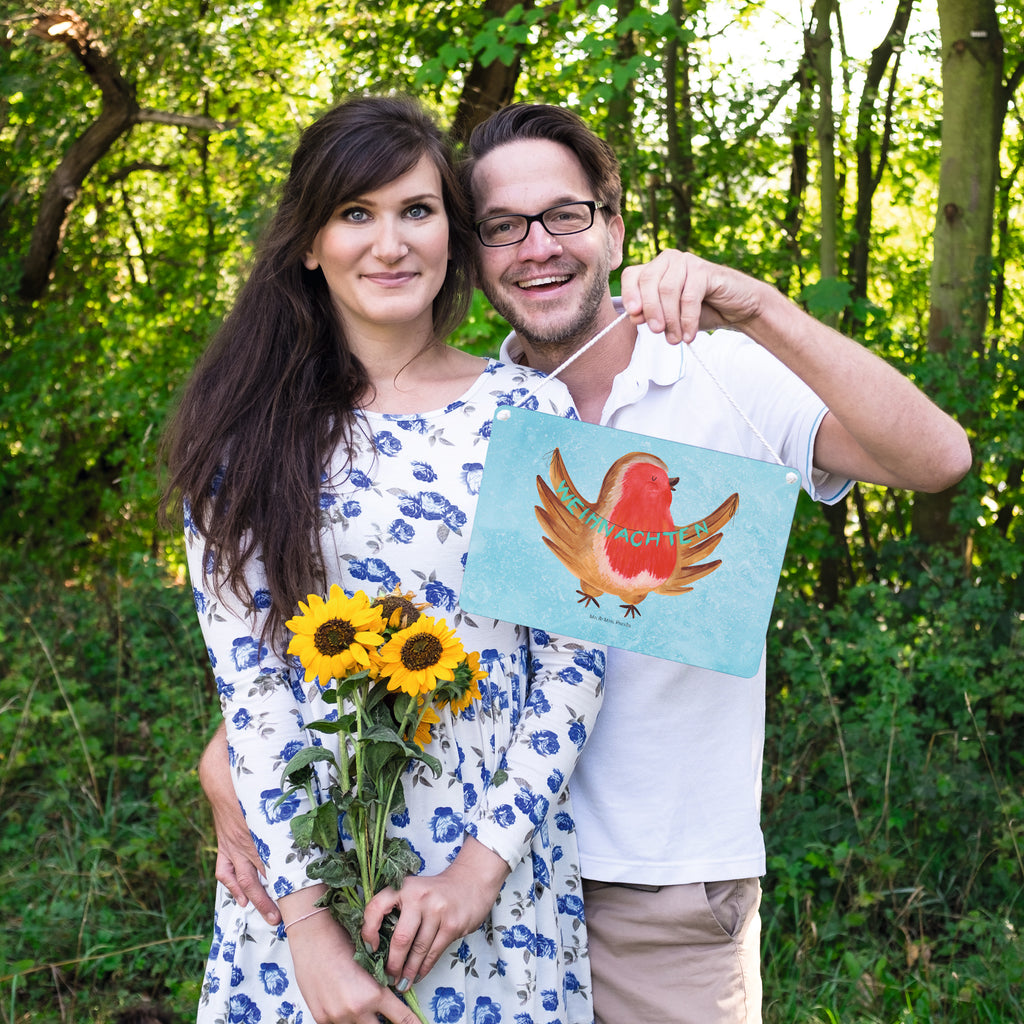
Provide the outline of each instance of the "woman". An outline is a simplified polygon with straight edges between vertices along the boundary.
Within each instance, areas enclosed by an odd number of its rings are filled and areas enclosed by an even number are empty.
[[[196,602],[218,682],[237,792],[284,920],[276,929],[219,889],[215,932],[199,1013],[200,1022],[365,1022],[414,1020],[402,1001],[355,965],[347,933],[313,904],[324,889],[304,874],[312,855],[293,844],[287,819],[304,806],[277,807],[281,767],[296,747],[312,741],[304,725],[329,711],[284,651],[288,641],[283,625],[306,595],[339,583],[346,591],[401,588],[445,618],[488,671],[481,707],[472,718],[443,714],[428,751],[442,761],[442,775],[405,774],[406,815],[394,827],[424,859],[423,873],[402,886],[399,929],[415,940],[398,988],[416,978],[416,998],[431,1021],[580,1022],[592,1020],[575,844],[565,786],[600,703],[604,651],[506,623],[471,621],[456,604],[494,409],[527,398],[532,373],[466,354],[443,343],[464,316],[471,292],[470,225],[447,149],[433,122],[411,101],[370,97],[340,105],[305,130],[276,214],[234,308],[198,367],[169,432],[170,491],[186,500],[186,537]],[[542,410],[574,417],[567,391],[545,386]],[[515,782],[497,790],[488,783],[500,768]]]

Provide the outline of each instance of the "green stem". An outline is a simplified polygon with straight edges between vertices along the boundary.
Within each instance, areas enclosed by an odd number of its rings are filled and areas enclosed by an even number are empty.
[[[425,1024],[431,1024],[423,1012],[413,989],[411,987],[402,997],[411,1010],[415,1013],[418,1019]]]
[[[347,792],[352,786],[352,781],[350,773],[351,768],[346,736],[340,736],[338,745],[339,749],[337,761],[339,773],[339,786],[343,792]],[[342,708],[339,700],[338,709],[340,715]]]
[[[393,803],[395,791],[400,782],[400,775],[393,778],[386,800],[375,824],[374,847],[374,864],[378,863],[383,855],[383,849],[386,836],[387,823]]]
[[[397,788],[400,784],[402,771],[398,773],[392,778],[386,801],[383,805],[384,811],[375,824],[374,847],[374,863],[378,862],[382,855],[386,832],[387,822]],[[409,696],[406,703],[406,709],[399,724],[398,732],[400,736],[414,735],[426,713],[429,703],[424,703],[424,707],[417,712],[417,702],[415,697]]]
[[[365,905],[374,894],[367,852],[371,838],[369,834],[366,810],[363,806],[362,794],[357,792],[350,815],[358,819],[353,821],[354,828],[352,829],[353,841],[356,845]],[[362,742],[364,716],[362,692],[355,701],[356,709],[356,735],[354,747],[356,785],[358,786],[364,772]],[[358,806],[360,813],[352,815]]]

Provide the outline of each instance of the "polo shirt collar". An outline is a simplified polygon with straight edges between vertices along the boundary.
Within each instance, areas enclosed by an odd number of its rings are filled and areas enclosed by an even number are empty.
[[[660,386],[671,386],[683,377],[686,365],[684,345],[669,345],[662,334],[654,334],[645,323],[637,327],[637,337],[629,365],[616,376],[602,414],[602,422],[606,422],[616,410],[634,404],[644,398],[652,384]],[[616,308],[620,313],[623,307],[620,299],[614,299]]]
[[[655,334],[644,324],[637,327],[637,337],[630,362],[615,378],[602,412],[601,422],[606,423],[617,410],[635,404],[645,397],[651,385],[670,386],[682,379],[685,373],[687,358],[685,344],[669,345],[662,334]],[[504,363],[521,364],[524,356],[523,346],[517,336],[513,333],[505,338],[498,357]],[[617,312],[624,312],[621,299],[614,296],[613,301]]]

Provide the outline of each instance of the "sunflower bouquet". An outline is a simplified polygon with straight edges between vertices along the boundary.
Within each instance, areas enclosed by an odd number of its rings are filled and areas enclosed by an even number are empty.
[[[337,718],[310,723],[307,727],[325,734],[341,734],[337,754],[322,745],[304,747],[284,766],[282,800],[299,791],[308,795],[311,809],[290,819],[293,837],[302,848],[318,847],[327,851],[308,866],[307,874],[328,887],[316,905],[326,907],[353,938],[357,961],[382,984],[387,983],[384,967],[397,914],[393,911],[384,921],[377,951],[370,950],[360,938],[364,909],[372,896],[385,887],[399,888],[406,876],[419,868],[419,859],[405,839],[386,835],[388,819],[405,808],[401,777],[413,760],[425,763],[438,776],[442,765],[428,750],[441,708],[447,705],[455,716],[481,697],[478,682],[487,675],[480,671],[478,653],[468,653],[445,621],[422,613],[428,608],[398,587],[371,600],[362,590],[349,597],[334,584],[327,600],[312,594],[286,625],[294,634],[287,651],[300,659],[307,682],[317,681],[324,701],[338,706]],[[328,761],[332,779],[328,801],[319,804],[314,791],[313,764]],[[340,849],[339,834],[352,837],[351,849]],[[415,1011],[420,1012],[410,991],[405,997]]]

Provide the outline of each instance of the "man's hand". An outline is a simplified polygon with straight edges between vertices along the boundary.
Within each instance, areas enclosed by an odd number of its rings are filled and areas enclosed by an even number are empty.
[[[957,483],[971,468],[971,450],[964,430],[934,404],[909,380],[863,346],[814,319],[775,288],[738,271],[674,250],[666,250],[649,264],[624,269],[622,276],[622,300],[634,323],[647,322],[652,330],[664,329],[668,342],[691,342],[698,331],[727,326],[740,330],[782,362],[818,395],[829,409],[815,437],[814,466],[838,476],[907,489],[938,491]]]
[[[260,880],[264,867],[257,852],[240,807],[231,780],[225,727],[222,723],[202,755],[199,765],[200,782],[212,808],[218,847],[215,870],[216,879],[224,884],[240,906],[245,907],[250,901],[268,924],[273,925],[280,923],[281,917],[277,906],[265,890]]]
[[[510,869],[504,860],[475,839],[467,836],[458,855],[445,871],[435,876],[411,876],[404,881],[400,890],[386,889],[374,896],[365,910],[362,937],[374,950],[379,945],[379,927],[388,911],[398,907],[400,915],[391,940],[386,970],[400,991],[405,991],[412,982],[426,975],[453,941],[476,930],[490,912]]]
[[[698,331],[727,326],[741,329],[759,316],[761,311],[760,295],[769,286],[735,270],[708,262],[690,253],[667,248],[649,263],[625,268],[621,276],[622,301],[634,324],[645,323],[656,333],[663,332],[670,343],[691,342]]]

